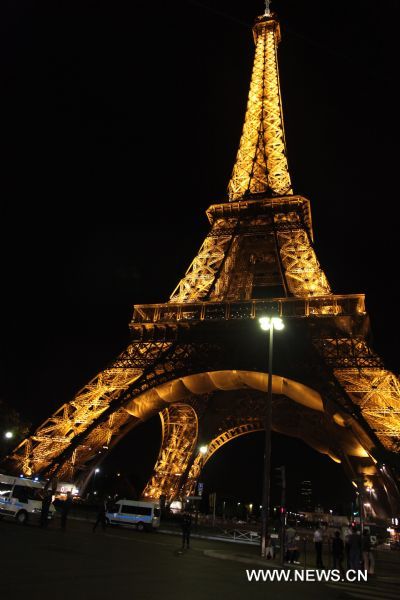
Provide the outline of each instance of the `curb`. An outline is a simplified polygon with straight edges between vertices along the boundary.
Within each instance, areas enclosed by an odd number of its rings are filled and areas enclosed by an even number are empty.
[[[228,554],[213,550],[204,550],[203,553],[204,555],[209,557],[214,558],[225,560],[231,560],[236,562],[240,562],[246,564],[259,565],[269,570],[278,568],[279,566],[274,563],[270,563],[267,559],[263,559],[259,557],[254,557]]]

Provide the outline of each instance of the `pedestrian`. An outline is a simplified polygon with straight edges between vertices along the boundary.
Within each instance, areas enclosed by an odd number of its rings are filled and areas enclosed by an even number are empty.
[[[344,549],[344,545],[343,541],[340,536],[340,532],[336,530],[332,543],[333,569],[339,569],[341,573],[344,571],[343,566]]]
[[[269,559],[273,559],[275,555],[275,547],[274,540],[271,536],[267,536],[266,543],[266,557],[269,561]]]
[[[374,575],[375,559],[372,549],[372,545],[370,535],[368,531],[364,528],[363,534],[362,541],[361,539],[363,561],[364,563],[364,568],[368,573]]]
[[[181,525],[182,529],[182,549],[185,549],[185,543],[188,550],[190,547],[190,537],[192,521],[192,518],[189,512],[185,511],[183,514]]]
[[[42,501],[42,505],[40,519],[40,527],[43,528],[47,528],[49,512],[52,500],[52,495],[51,491],[47,490],[43,492]]]
[[[62,503],[61,512],[61,526],[62,530],[65,530],[66,528],[67,519],[70,509],[72,505],[72,496],[71,492],[67,492],[67,496],[66,500]]]
[[[97,518],[92,530],[94,532],[99,524],[101,524],[103,532],[105,530],[107,522],[106,519],[107,508],[107,504],[106,500],[104,500],[101,505],[98,513]]]
[[[322,552],[323,536],[320,528],[318,525],[314,533],[314,540],[316,555],[316,567],[319,568],[324,568],[322,560]]]
[[[348,527],[343,528],[344,543],[345,547],[346,567],[348,569],[350,569],[350,545],[349,541],[351,534],[351,529]]]
[[[286,531],[285,541],[286,543],[286,558],[287,562],[291,564],[295,563],[298,564],[297,558],[298,554],[298,549],[296,539],[296,530],[291,524]]]
[[[360,567],[361,557],[361,551],[360,538],[355,527],[353,526],[351,536],[350,534],[348,542],[349,544],[349,568],[355,571],[358,571]]]

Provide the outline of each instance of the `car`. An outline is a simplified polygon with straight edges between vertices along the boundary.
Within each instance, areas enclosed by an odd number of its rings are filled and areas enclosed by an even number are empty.
[[[40,518],[42,509],[42,498],[45,485],[43,482],[35,481],[31,479],[0,474],[0,517],[12,518],[22,525],[33,519],[37,520]],[[53,518],[56,512],[55,507],[51,503],[48,515],[49,521]]]
[[[159,502],[141,501],[125,499],[120,499],[106,511],[106,524],[119,525],[135,527],[138,531],[151,530],[159,527],[160,523],[160,506]]]

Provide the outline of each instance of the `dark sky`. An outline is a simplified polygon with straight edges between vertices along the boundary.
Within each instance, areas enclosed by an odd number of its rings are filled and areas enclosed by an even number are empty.
[[[253,59],[252,22],[263,10],[262,0],[149,2],[93,1],[42,3],[22,0],[17,5],[9,0],[7,17],[2,19],[2,141],[6,157],[2,186],[2,339],[2,397],[36,425],[103,368],[128,341],[128,325],[133,303],[165,301],[194,256],[209,228],[203,211],[212,203],[224,201],[241,131]],[[282,34],[279,56],[287,143],[294,190],[311,199],[318,256],[336,293],[366,293],[376,347],[392,370],[399,371],[398,344],[400,326],[397,318],[398,236],[398,97],[397,93],[399,1],[395,0],[338,2],[278,0],[272,4],[281,18]],[[251,457],[258,442],[255,435],[242,442],[244,455]],[[303,464],[311,464],[314,457],[305,450]]]

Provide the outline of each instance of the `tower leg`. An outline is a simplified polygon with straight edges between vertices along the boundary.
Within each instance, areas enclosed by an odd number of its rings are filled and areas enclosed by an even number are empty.
[[[185,476],[189,467],[192,456],[196,446],[198,435],[198,420],[196,412],[192,407],[186,404],[174,404],[160,412],[162,426],[162,440],[160,452],[155,466],[153,475],[143,492],[144,497],[157,498],[164,496],[169,503],[179,496],[182,480]]]

